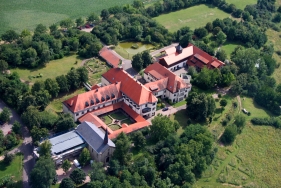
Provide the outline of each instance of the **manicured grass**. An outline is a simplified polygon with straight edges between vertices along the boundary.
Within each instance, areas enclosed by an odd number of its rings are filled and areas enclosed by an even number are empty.
[[[128,118],[126,119],[121,121],[121,124],[126,123],[128,125],[133,124],[133,122]]]
[[[72,56],[65,57],[61,59],[51,61],[47,63],[45,67],[43,67],[32,69],[25,69],[19,68],[11,69],[11,72],[17,72],[22,80],[29,82],[34,82],[40,80],[44,80],[48,78],[52,78],[53,79],[58,76],[62,75],[66,75],[67,73],[72,67],[77,68],[81,66],[81,59],[79,59],[77,55],[70,55]],[[38,78],[32,78],[32,76],[36,76],[40,74],[44,75],[43,76]]]
[[[14,180],[18,181],[22,180],[22,172],[23,164],[22,159],[23,161],[23,155],[17,154],[13,160],[10,165],[6,165],[2,160],[0,163],[0,178],[1,178],[8,175],[12,175],[14,178]]]
[[[250,5],[257,4],[257,0],[227,0],[225,1],[229,4],[234,4],[236,7],[237,8],[244,10],[244,7],[245,9],[246,5]]]
[[[181,110],[176,113],[172,115],[170,115],[170,119],[173,120],[174,120],[178,121],[181,126],[185,127],[187,124],[187,119],[186,110]]]
[[[173,12],[166,14],[161,15],[157,17],[153,18],[154,19],[168,29],[169,31],[174,32],[181,28],[182,27],[187,26],[193,29],[200,27],[202,27],[206,25],[206,23],[211,22],[217,18],[223,19],[224,18],[231,17],[230,15],[219,9],[210,5],[198,5],[189,8]]]
[[[117,52],[115,53],[117,53],[121,56],[126,59],[128,59],[132,60],[132,58],[134,54],[132,54],[128,53],[125,49],[118,45],[113,49]]]
[[[108,127],[113,131],[120,129],[120,126],[116,124],[113,124]]]
[[[234,49],[240,44],[231,42],[226,42],[226,44],[225,42],[221,48],[222,49],[225,51],[229,59],[230,59],[230,57],[231,53],[235,50]]]
[[[102,119],[106,125],[111,124],[112,123],[112,119],[108,116],[110,115],[105,115],[107,116],[103,116]]]
[[[15,30],[20,33],[24,28],[32,30],[36,27],[36,25],[41,23],[48,26],[52,24],[60,21],[63,19],[70,18],[75,19],[81,16],[84,17],[88,16],[90,13],[94,12],[99,15],[102,9],[112,7],[118,5],[131,4],[134,0],[106,0],[108,1],[100,0],[91,1],[85,0],[66,0],[54,1],[48,0],[44,1],[38,0],[32,0],[34,1],[26,0],[14,1],[0,0],[0,19],[0,35],[5,31],[11,29]]]
[[[49,110],[56,113],[62,112],[63,108],[62,107],[62,102],[76,95],[86,92],[85,88],[80,88],[75,91],[67,92],[69,93],[60,94],[57,98],[53,99],[47,107],[46,110]]]
[[[271,29],[267,29],[266,33],[268,38],[268,41],[272,42],[274,44],[274,48],[275,52],[279,50],[281,51],[281,38],[278,36],[281,35],[281,32],[278,32]],[[272,76],[274,77],[277,83],[277,84],[281,83],[281,66],[279,66],[274,72]],[[279,63],[281,62],[281,56],[277,55],[277,53],[274,53],[273,56],[276,60],[278,64]],[[279,0],[281,6],[281,0],[280,1]]]
[[[127,118],[127,117],[123,112],[119,111],[118,111],[116,112],[115,112],[109,115],[111,116],[111,117],[115,119],[120,120]]]
[[[173,107],[179,107],[185,105],[186,105],[186,100],[184,100],[179,102],[178,102],[174,104],[173,103]]]

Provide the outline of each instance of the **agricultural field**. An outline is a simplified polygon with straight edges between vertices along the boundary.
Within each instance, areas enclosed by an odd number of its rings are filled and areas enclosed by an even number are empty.
[[[246,6],[246,5],[250,5],[258,3],[257,2],[257,0],[226,0],[227,3],[232,4],[233,4],[238,8],[243,10]]]
[[[211,22],[217,18],[223,19],[224,18],[231,17],[230,15],[219,9],[213,6],[209,5],[204,5],[202,4],[185,9],[173,12],[167,14],[163,14],[157,17],[153,18],[155,20],[169,30],[169,31],[174,32],[181,28],[182,27],[187,26],[193,29],[200,27],[202,27],[206,25],[206,23]]]
[[[280,56],[276,53],[277,51],[281,51],[281,37],[280,39],[281,32],[278,32],[271,29],[268,29],[266,32],[268,39],[268,41],[272,42],[274,45],[275,54],[274,52],[273,57],[276,59],[277,63],[281,63],[281,56]],[[277,83],[277,84],[281,83],[281,66],[280,66],[274,71],[273,76],[275,79]]]
[[[0,25],[0,35],[7,30],[12,29],[20,33],[24,29],[33,30],[37,24],[50,25],[58,22],[64,19],[69,18],[75,19],[81,16],[84,17],[88,16],[92,12],[99,14],[103,9],[118,5],[131,4],[134,0],[106,0],[108,1],[100,0],[91,1],[85,0],[61,0],[57,1],[45,0],[46,1],[38,0],[26,0],[14,1],[0,0],[0,18],[1,16]]]
[[[13,72],[17,72],[22,80],[24,81],[34,83],[32,82],[48,79],[46,78],[51,78],[53,79],[58,76],[62,75],[66,75],[67,73],[72,67],[77,68],[81,66],[81,62],[82,60],[76,55],[70,55],[72,56],[68,56],[61,59],[51,61],[44,66],[45,67],[40,67],[32,69],[20,68],[11,69],[10,71]]]

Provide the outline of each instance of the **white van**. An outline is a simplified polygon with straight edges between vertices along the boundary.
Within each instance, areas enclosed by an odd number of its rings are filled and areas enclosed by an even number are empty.
[[[73,162],[76,167],[80,169],[81,169],[80,162],[79,164],[78,160],[75,159]]]

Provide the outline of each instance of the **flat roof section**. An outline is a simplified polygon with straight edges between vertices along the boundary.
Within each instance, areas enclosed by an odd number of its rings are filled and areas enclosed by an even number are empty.
[[[52,145],[51,152],[54,154],[56,154],[67,150],[80,145],[84,143],[84,141],[79,134],[77,134],[74,130],[69,132],[68,132],[64,134],[54,137],[50,139],[49,140]]]

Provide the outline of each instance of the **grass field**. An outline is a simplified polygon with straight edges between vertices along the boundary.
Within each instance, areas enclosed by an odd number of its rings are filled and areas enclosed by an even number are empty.
[[[189,8],[169,13],[170,14],[164,14],[157,17],[153,18],[154,19],[168,29],[169,31],[174,32],[181,28],[182,27],[187,26],[193,29],[200,27],[205,26],[207,22],[211,22],[217,18],[223,19],[224,18],[231,17],[230,15],[215,7],[208,5],[198,5]]]
[[[268,38],[268,41],[270,41],[274,44],[274,48],[275,52],[278,50],[280,50],[281,52],[281,39],[279,35],[281,35],[281,32],[278,32],[271,29],[267,29],[266,33]],[[278,68],[274,71],[273,76],[275,79],[277,83],[277,84],[281,83],[281,66],[278,67],[280,68]],[[274,53],[273,56],[276,59],[277,63],[281,63],[281,57],[276,54],[278,53]],[[280,1],[280,6],[281,4],[281,0]]]
[[[234,50],[234,49],[240,44],[227,42],[226,43],[225,42],[221,48],[226,52],[226,53],[228,57],[229,59],[231,54]]]
[[[22,168],[23,162],[22,164],[23,156],[24,155],[17,154],[19,155],[15,155],[15,157],[10,165],[6,165],[2,160],[0,163],[0,178],[1,178],[8,175],[12,175],[14,178],[14,180],[18,181],[22,180]]]
[[[230,4],[234,4],[236,7],[237,8],[244,10],[243,9],[247,6],[245,5],[250,5],[258,3],[257,2],[257,0],[226,0],[226,2]]]
[[[33,69],[25,69],[19,68],[11,69],[11,72],[17,72],[22,80],[29,82],[34,82],[40,80],[44,80],[48,78],[54,78],[61,75],[66,75],[67,73],[71,68],[72,67],[77,68],[81,66],[81,59],[79,59],[77,55],[73,55],[69,56],[62,59],[54,60],[46,64],[46,66]],[[41,74],[44,76],[37,78],[30,78],[38,75]]]
[[[117,111],[119,112],[115,112],[109,115],[111,116],[111,117],[118,120],[126,119],[127,117],[123,112]]]
[[[36,25],[41,23],[45,25],[50,25],[57,22],[69,17],[74,19],[81,16],[84,17],[88,16],[90,13],[94,12],[98,14],[100,13],[102,9],[108,8],[117,5],[131,4],[134,0],[118,0],[120,1],[112,0],[106,0],[108,1],[100,0],[91,1],[85,0],[79,0],[81,1],[73,0],[61,0],[57,1],[47,0],[44,1],[40,0],[22,0],[14,1],[0,0],[0,35],[5,31],[9,29],[13,29],[20,33],[23,29],[28,29],[33,30],[36,26]]]

